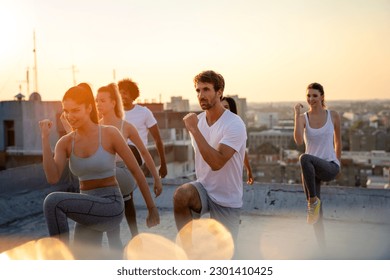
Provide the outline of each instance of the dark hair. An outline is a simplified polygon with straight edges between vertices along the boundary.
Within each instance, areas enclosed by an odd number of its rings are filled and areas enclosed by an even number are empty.
[[[127,92],[133,100],[135,100],[139,97],[140,93],[138,86],[135,82],[130,79],[126,78],[118,82],[118,84],[119,90],[123,90]]]
[[[205,83],[209,83],[213,85],[214,89],[216,92],[220,90],[224,91],[225,83],[224,79],[222,75],[211,70],[206,70],[208,71],[204,71],[195,76],[193,81],[195,87],[197,83],[201,82]]]
[[[88,91],[93,95],[93,92],[91,87],[88,83],[82,82],[84,83],[80,83],[77,85],[84,88]]]
[[[87,107],[89,105],[91,105],[92,110],[90,114],[90,118],[94,123],[98,124],[98,116],[94,97],[91,88],[88,84],[84,83],[82,83],[78,85],[70,88],[66,92],[63,97],[62,101],[67,100],[65,99],[70,99],[74,101],[79,104],[83,104]]]
[[[235,114],[237,114],[237,108],[235,100],[231,97],[224,97],[220,100],[222,101],[226,100],[228,102],[229,106],[229,110]]]
[[[108,92],[111,99],[115,101],[115,106],[114,108],[115,114],[117,117],[122,119],[123,117],[123,109],[122,100],[118,90],[118,86],[114,83],[111,83],[106,86],[101,87],[98,89],[98,93],[101,92]]]
[[[322,85],[318,83],[314,82],[315,83],[312,83],[307,86],[307,90],[310,89],[318,90],[323,97],[324,95],[324,89]],[[322,107],[326,107],[324,98],[322,101]]]

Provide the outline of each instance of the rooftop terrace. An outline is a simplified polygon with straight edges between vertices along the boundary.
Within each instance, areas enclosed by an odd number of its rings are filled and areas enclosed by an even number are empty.
[[[322,186],[323,218],[316,226],[307,226],[305,215],[305,199],[301,185],[273,184],[255,184],[251,186],[244,185],[244,203],[235,259],[361,259],[365,260],[376,259],[390,259],[390,240],[388,236],[390,232],[390,191],[373,189],[332,186]],[[0,214],[0,252],[8,250],[28,240],[36,239],[48,236],[46,225],[42,213],[43,198],[51,191],[72,189],[63,181],[55,186],[48,186],[40,164],[6,170],[0,172]],[[161,221],[160,225],[150,229],[145,226],[146,211],[143,199],[139,191],[135,191],[138,224],[140,232],[155,234],[175,242],[177,235],[172,208],[172,198],[175,188],[186,181],[182,179],[163,179],[163,194],[155,200],[159,209]],[[125,244],[132,238],[127,225],[124,220],[121,225],[121,238]],[[204,256],[207,260],[207,252],[212,244],[197,244],[206,248]],[[119,255],[102,255],[97,258],[118,258]],[[108,243],[104,238],[104,247]]]

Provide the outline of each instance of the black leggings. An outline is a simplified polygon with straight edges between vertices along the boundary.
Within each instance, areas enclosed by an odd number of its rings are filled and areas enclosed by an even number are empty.
[[[320,198],[320,189],[321,181],[330,181],[334,179],[338,174],[340,169],[339,165],[334,162],[330,162],[309,154],[302,154],[299,159],[301,167],[302,177],[302,181],[305,193],[307,200],[316,196]]]

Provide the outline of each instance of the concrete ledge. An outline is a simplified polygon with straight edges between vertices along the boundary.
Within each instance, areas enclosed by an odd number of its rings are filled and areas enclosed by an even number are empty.
[[[42,206],[45,196],[52,191],[73,191],[74,187],[69,180],[68,174],[64,174],[60,182],[54,186],[47,184],[41,164],[22,167],[0,171],[0,214],[0,225],[4,224],[42,212]],[[348,187],[330,186],[324,185],[321,192],[322,196],[324,218],[334,220],[369,223],[390,224],[390,190],[384,190]],[[304,193],[301,185],[276,184],[267,184],[257,183],[251,186],[244,185],[243,212],[247,214],[260,215],[306,216],[306,203]],[[173,195],[176,188],[189,180],[179,179],[163,179],[163,193],[155,201],[159,208],[173,209]],[[136,207],[144,208],[145,204],[140,191],[136,190],[134,195]],[[153,179],[147,178],[152,192]]]
[[[329,219],[345,221],[371,223],[390,224],[390,191],[386,190],[333,186],[323,185],[321,192],[324,218]],[[256,183],[252,186],[244,185],[243,206],[243,212],[248,214],[261,215],[306,216],[306,202],[304,193],[301,185],[279,184],[270,184]],[[163,179],[163,193],[156,200],[158,207],[169,208],[173,207],[172,197],[176,188],[189,180],[181,180]],[[134,195],[137,207],[145,207],[144,201],[140,192],[136,191]],[[153,181],[148,179],[151,186]]]
[[[321,199],[323,203],[323,214],[325,219],[329,219],[358,222],[373,223],[390,224],[390,192],[387,190],[378,190],[362,188],[331,186],[323,185],[321,191]],[[261,215],[306,215],[306,199],[301,185],[273,184],[257,184],[252,186],[246,186],[244,194],[244,204],[243,209],[248,212]]]

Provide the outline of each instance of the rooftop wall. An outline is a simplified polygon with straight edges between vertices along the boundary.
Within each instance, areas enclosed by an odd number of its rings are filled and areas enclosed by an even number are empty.
[[[73,191],[76,183],[69,181],[69,174],[64,174],[60,182],[54,186],[47,184],[41,164],[27,166],[0,171],[0,225],[9,223],[18,219],[43,212],[42,211],[43,200],[48,193],[59,190],[64,191]],[[390,190],[384,190],[348,187],[323,186],[321,196],[323,203],[324,218],[345,221],[371,223],[390,224]],[[304,193],[300,185],[256,183],[251,186],[244,185],[243,210],[244,214],[261,215],[306,216],[306,205]],[[175,189],[180,185],[189,181],[182,179],[163,179],[163,192],[156,200],[157,207],[172,209],[172,199]],[[135,193],[136,207],[145,207],[144,201],[138,189]],[[152,180],[148,178],[150,185],[152,190]]]

